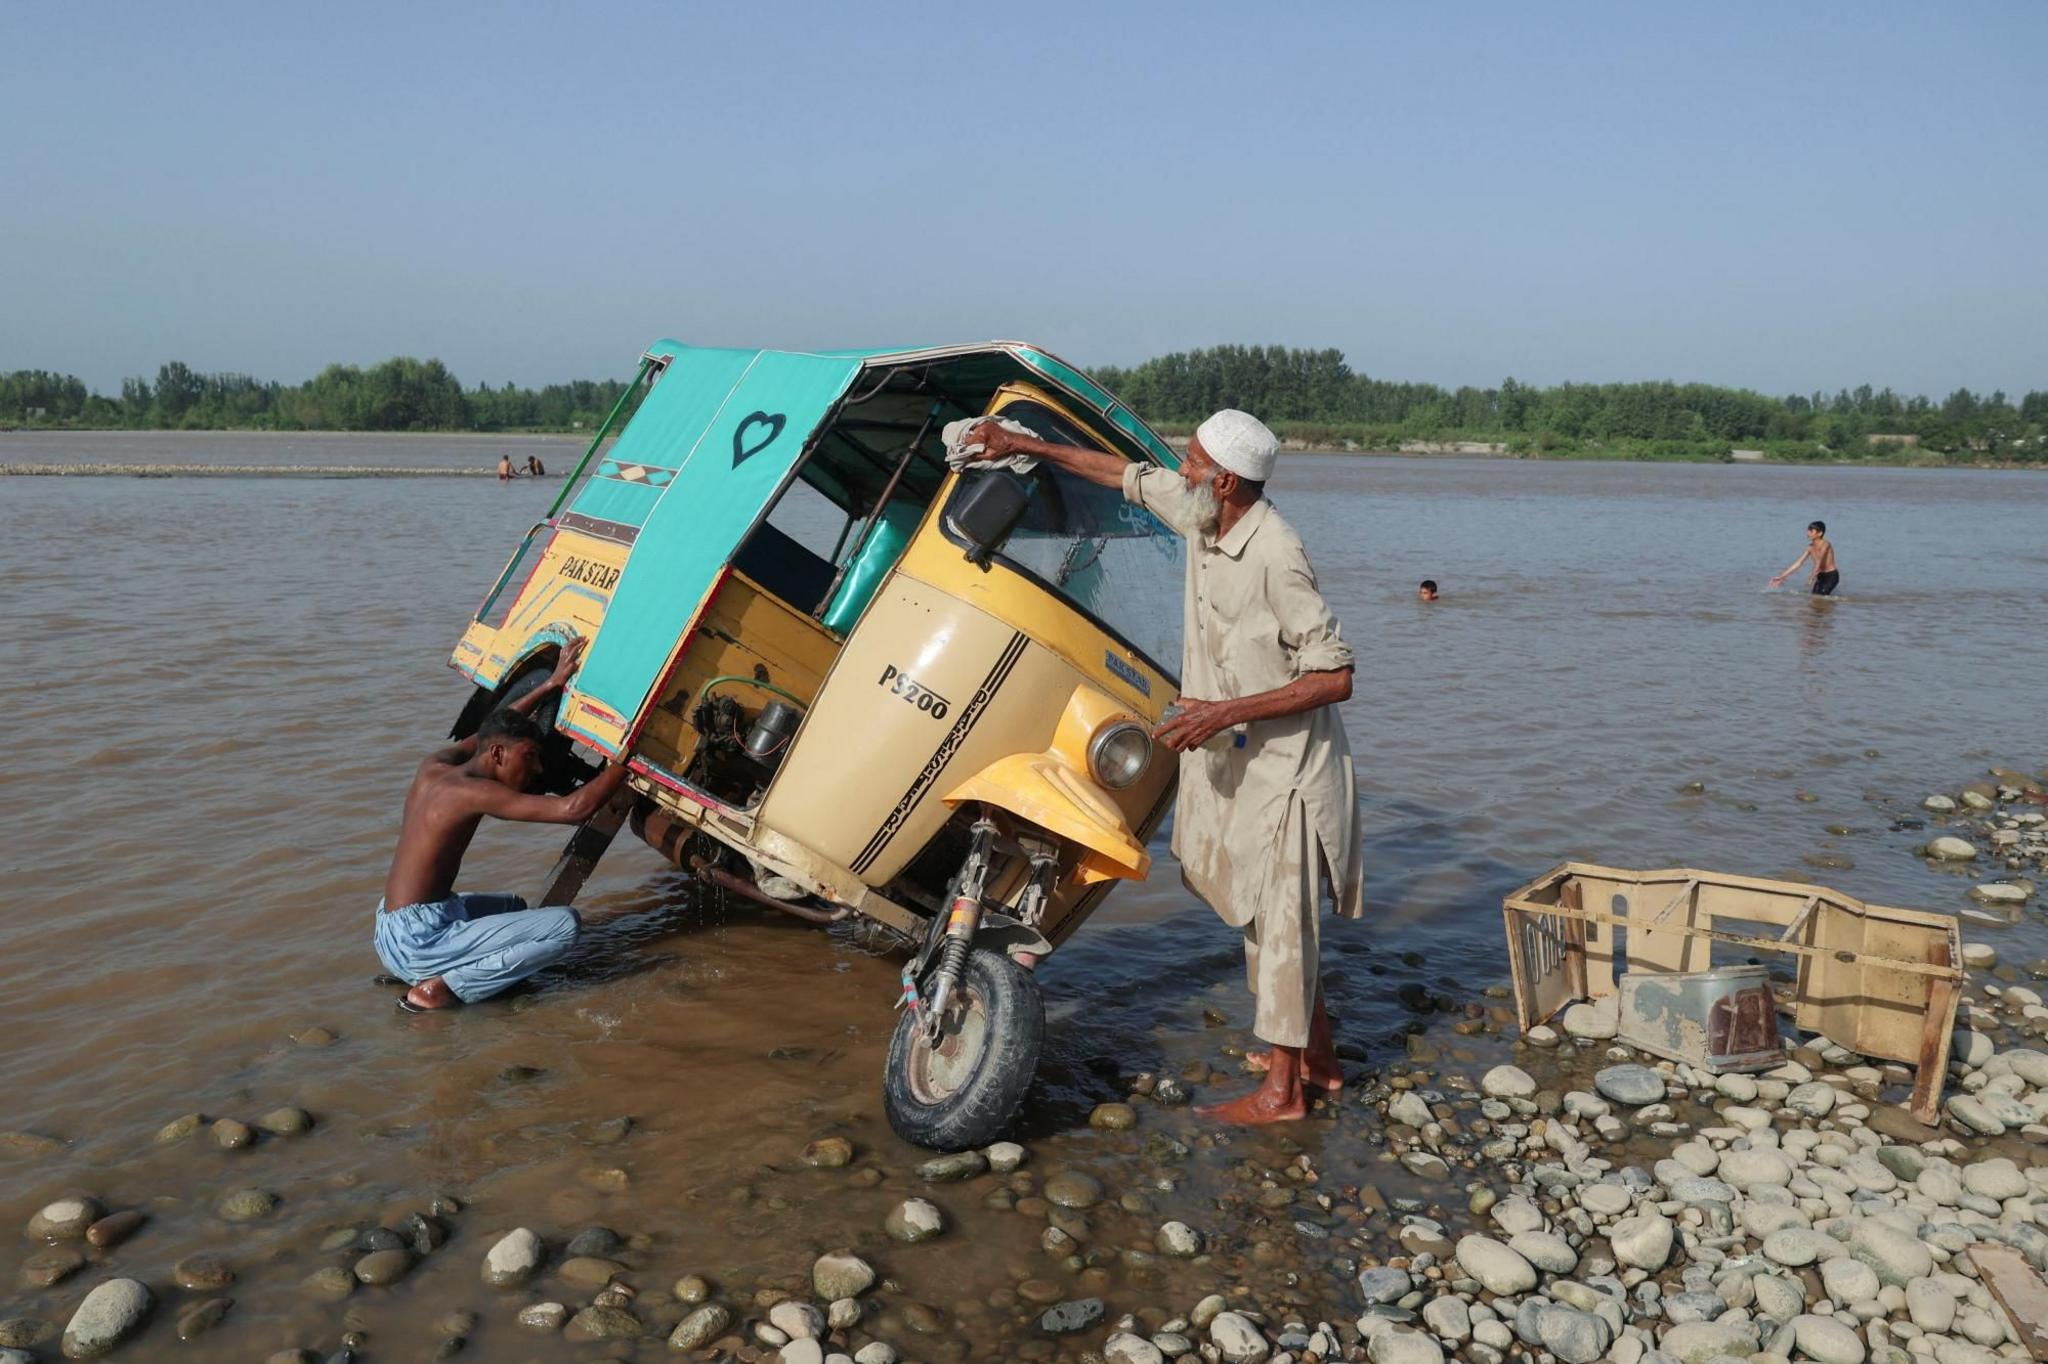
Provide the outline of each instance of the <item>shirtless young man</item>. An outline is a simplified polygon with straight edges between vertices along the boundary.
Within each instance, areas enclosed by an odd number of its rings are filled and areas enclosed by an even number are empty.
[[[1831,543],[1826,538],[1825,523],[1816,519],[1807,526],[1808,545],[1799,557],[1785,570],[1770,580],[1771,587],[1779,586],[1800,567],[1801,563],[1811,558],[1813,563],[1810,594],[1825,596],[1833,595],[1839,580],[1835,551]]]
[[[516,894],[458,894],[453,887],[468,845],[484,815],[518,822],[580,824],[604,806],[627,778],[626,767],[611,761],[599,775],[564,797],[526,793],[541,769],[541,730],[529,716],[537,705],[560,690],[572,674],[586,641],[577,639],[565,648],[545,685],[488,715],[476,735],[435,752],[420,765],[405,799],[401,831],[376,917],[375,948],[386,969],[411,986],[400,1006],[416,1012],[489,998],[561,957],[575,940],[581,923],[574,909],[563,907],[532,909]]]

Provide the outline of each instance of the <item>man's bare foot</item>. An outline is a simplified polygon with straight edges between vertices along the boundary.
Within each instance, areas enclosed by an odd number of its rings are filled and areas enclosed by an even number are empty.
[[[1221,1104],[1200,1107],[1196,1110],[1199,1115],[1220,1123],[1240,1125],[1257,1125],[1305,1119],[1308,1111],[1306,1099],[1300,1085],[1289,1085],[1277,1091],[1271,1084],[1264,1084],[1250,1094]]]
[[[411,988],[402,998],[402,1004],[412,1011],[427,1011],[448,1008],[459,1004],[459,999],[441,977],[436,976],[421,982]]]

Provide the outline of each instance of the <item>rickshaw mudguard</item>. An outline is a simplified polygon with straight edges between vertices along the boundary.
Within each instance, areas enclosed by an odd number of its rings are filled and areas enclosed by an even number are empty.
[[[1052,752],[1014,754],[994,762],[943,797],[950,807],[976,801],[995,806],[1083,849],[1075,874],[1083,884],[1119,879],[1143,880],[1149,873],[1151,858],[1119,811],[1100,796],[1087,779]]]

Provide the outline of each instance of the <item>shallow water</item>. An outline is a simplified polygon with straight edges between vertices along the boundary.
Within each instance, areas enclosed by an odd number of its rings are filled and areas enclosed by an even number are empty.
[[[548,491],[467,481],[1,480],[0,583],[16,644],[0,811],[8,849],[0,983],[2,1127],[46,1132],[71,1143],[55,1157],[0,1152],[0,1224],[72,1186],[154,1213],[151,1225],[89,1275],[7,1307],[60,1320],[97,1276],[131,1272],[167,1290],[169,1264],[191,1250],[233,1247],[244,1268],[216,1348],[242,1358],[293,1343],[332,1349],[341,1313],[298,1294],[325,1232],[442,1188],[470,1201],[457,1241],[396,1289],[357,1295],[381,1357],[423,1356],[447,1307],[476,1305],[491,1358],[570,1358],[572,1346],[514,1334],[507,1303],[478,1287],[476,1265],[496,1232],[523,1223],[558,1239],[592,1220],[652,1237],[635,1280],[650,1297],[684,1271],[745,1285],[803,1275],[817,1250],[852,1244],[902,1285],[886,1299],[940,1304],[981,1342],[1024,1334],[1009,1287],[1028,1274],[1059,1278],[1028,1219],[980,1210],[978,1193],[932,1192],[959,1228],[930,1247],[899,1247],[881,1236],[883,1213],[917,1184],[880,1115],[878,1084],[897,967],[832,934],[699,897],[643,847],[621,841],[583,899],[594,921],[569,962],[529,995],[444,1017],[402,1018],[372,980],[371,921],[406,780],[464,700],[445,655]],[[1403,983],[1464,996],[1507,978],[1497,911],[1502,893],[1563,858],[1807,875],[1865,898],[1954,911],[1971,882],[1913,857],[1918,798],[2003,765],[2040,769],[2048,667],[2048,478],[2008,473],[1324,458],[1291,460],[1275,488],[1360,656],[1356,694],[1345,710],[1365,804],[1369,918],[1326,927],[1326,966],[1341,1038],[1380,1061],[1398,1055]],[[1045,968],[1052,1051],[1023,1134],[1040,1174],[1068,1162],[1135,1179],[1145,1132],[1195,1133],[1188,1113],[1147,1108],[1139,1133],[1093,1133],[1081,1120],[1139,1070],[1176,1069],[1239,1033],[1203,1026],[1204,1005],[1248,1019],[1235,939],[1176,885],[1161,836],[1153,881],[1124,891]],[[1145,1239],[1162,1216],[1212,1223],[1235,1156],[1286,1159],[1277,1136],[1202,1149],[1154,1216],[1097,1215],[1104,1245]],[[316,1114],[314,1133],[237,1152],[150,1143],[156,1128],[185,1111],[247,1119],[286,1102]],[[492,828],[470,853],[467,887],[530,889],[560,844],[556,831]],[[1818,515],[1834,526],[1844,584],[1833,602],[1761,590]],[[883,1177],[872,1189],[794,1163],[806,1140],[844,1131]],[[1357,1177],[1378,1153],[1319,1123],[1294,1133],[1326,1170]],[[255,1184],[285,1197],[256,1230],[229,1230],[207,1211],[223,1191]],[[1144,1300],[1189,1305],[1215,1278],[1177,1265],[1142,1296],[1110,1279],[1111,1316]],[[1965,930],[2021,960],[2048,952],[2048,931],[2032,917],[2010,930]],[[384,439],[324,437],[306,463],[379,463]],[[626,1142],[600,1147],[577,1124],[624,1114],[636,1121]],[[89,438],[89,458],[137,463],[133,438]],[[181,1348],[162,1324],[122,1357],[168,1357]],[[461,439],[412,457],[468,462],[477,446]],[[315,1023],[340,1035],[323,1049],[290,1040]],[[1425,575],[1445,585],[1434,607],[1412,598]],[[886,1314],[876,1332],[903,1345],[907,1329]],[[221,462],[253,462],[231,437]],[[8,1280],[28,1245],[0,1254]]]

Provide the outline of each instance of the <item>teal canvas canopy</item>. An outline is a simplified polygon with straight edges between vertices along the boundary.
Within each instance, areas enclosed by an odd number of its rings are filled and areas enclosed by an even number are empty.
[[[951,411],[979,413],[1002,385],[1023,380],[1057,391],[1104,422],[1109,443],[1131,457],[1177,468],[1176,454],[1126,407],[1077,370],[1035,347],[1007,341],[934,348],[796,352],[699,348],[662,340],[644,358],[660,371],[628,424],[573,493],[561,521],[632,545],[599,632],[571,689],[611,713],[630,731],[661,679],[662,672],[740,546],[775,499],[824,425],[858,384],[863,393],[881,390],[896,373],[926,374]]]

